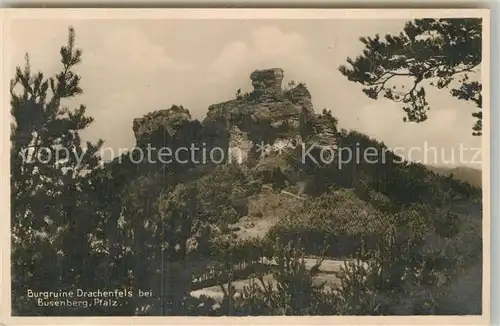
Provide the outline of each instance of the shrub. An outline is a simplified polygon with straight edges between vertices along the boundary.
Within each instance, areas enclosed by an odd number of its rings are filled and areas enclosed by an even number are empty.
[[[311,270],[307,270],[303,258],[304,252],[290,242],[284,247],[278,240],[273,247],[273,257],[277,264],[272,270],[272,275],[276,282],[275,286],[272,281],[265,281],[262,273],[254,277],[254,282],[235,295],[233,299],[223,301],[232,304],[231,308],[221,306],[221,310],[227,309],[242,315],[328,315],[335,314],[332,293],[326,293],[324,284],[315,284],[314,280],[318,272],[322,259],[318,259],[317,263]]]

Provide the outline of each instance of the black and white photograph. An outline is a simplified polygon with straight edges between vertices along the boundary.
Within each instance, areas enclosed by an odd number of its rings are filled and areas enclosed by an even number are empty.
[[[152,16],[135,10],[57,10],[50,15],[41,10],[3,11],[2,178],[7,192],[3,197],[4,237],[10,244],[10,252],[4,252],[4,281],[2,294],[12,317],[109,317],[424,316],[483,316],[489,312],[489,10],[354,10],[343,9],[237,10],[185,10],[158,9]]]

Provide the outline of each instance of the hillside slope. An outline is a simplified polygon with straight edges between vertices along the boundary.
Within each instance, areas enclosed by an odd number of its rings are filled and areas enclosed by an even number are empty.
[[[223,265],[225,270],[244,259],[255,260],[262,258],[270,243],[291,243],[299,248],[303,256],[327,258],[327,263],[339,266],[341,261],[372,260],[385,254],[389,264],[384,267],[394,280],[390,281],[380,278],[379,291],[384,314],[417,314],[450,313],[468,303],[469,313],[477,313],[481,298],[466,303],[456,292],[473,293],[482,291],[476,279],[460,290],[456,285],[464,271],[479,266],[482,254],[481,229],[482,215],[477,206],[482,197],[477,171],[464,169],[448,170],[399,160],[384,144],[359,132],[339,129],[337,120],[327,109],[318,114],[313,107],[311,96],[305,84],[300,83],[284,90],[280,87],[284,72],[278,68],[252,72],[251,77],[255,90],[247,94],[237,94],[236,99],[209,106],[206,118],[201,122],[192,118],[188,110],[180,106],[154,112],[133,121],[138,147],[169,147],[172,152],[193,146],[206,149],[192,153],[186,152],[182,159],[165,164],[157,163],[134,166],[132,174],[141,184],[137,197],[151,193],[146,203],[161,203],[138,211],[148,220],[168,221],[166,227],[171,236],[153,232],[149,237],[158,243],[167,242],[167,247],[174,248],[169,258],[184,271],[182,277],[168,276],[175,284],[186,278],[184,264],[207,259]],[[389,156],[377,161],[345,156],[347,152],[338,149],[362,150],[375,148]],[[442,303],[440,308],[428,302],[437,292]],[[430,264],[440,266],[423,272],[420,267]],[[410,270],[415,281],[402,281]],[[150,270],[159,270],[158,262],[151,261]],[[151,278],[150,288],[158,287],[158,279]],[[455,300],[458,308],[450,308],[451,299]],[[204,293],[214,293],[215,289],[209,287]],[[207,158],[216,148],[218,155]],[[420,294],[412,300],[410,293]],[[135,193],[126,192],[125,198]],[[393,248],[386,252],[383,246]],[[456,178],[448,177],[452,171]]]
[[[456,167],[431,166],[430,166],[428,166],[429,169],[438,173],[445,175],[451,175],[458,180],[471,184],[472,186],[480,188],[482,185],[482,171],[474,168],[464,166]]]

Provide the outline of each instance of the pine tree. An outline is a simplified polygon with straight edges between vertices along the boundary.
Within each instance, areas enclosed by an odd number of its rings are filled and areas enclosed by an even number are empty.
[[[87,143],[84,148],[79,132],[91,124],[93,119],[86,115],[86,108],[82,105],[75,109],[69,109],[63,106],[64,101],[73,98],[82,93],[79,76],[72,69],[81,62],[82,50],[75,48],[75,31],[70,27],[67,44],[60,49],[62,71],[50,78],[45,78],[42,72],[32,73],[28,55],[23,69],[17,67],[14,77],[11,81],[11,113],[13,120],[11,132],[11,217],[12,243],[12,276],[13,312],[23,315],[41,313],[29,308],[33,302],[26,302],[26,289],[39,290],[63,290],[77,284],[82,285],[93,279],[91,266],[87,266],[91,250],[88,236],[94,223],[88,219],[88,206],[84,203],[86,196],[82,190],[89,183],[88,173],[96,168],[99,163],[98,151],[102,145],[102,140],[95,144]],[[49,314],[51,309],[44,309],[43,314]]]
[[[458,19],[418,19],[407,23],[400,35],[386,35],[384,40],[378,34],[373,38],[363,36],[360,40],[365,46],[364,53],[354,59],[346,58],[350,67],[343,65],[339,67],[340,72],[351,81],[359,83],[365,86],[363,92],[372,99],[376,99],[381,95],[390,100],[403,104],[403,110],[407,113],[403,121],[420,122],[425,121],[430,107],[427,101],[425,88],[423,84],[427,83],[440,89],[452,87],[450,92],[452,96],[463,100],[472,101],[479,109],[471,115],[477,120],[473,128],[473,135],[481,135],[482,125],[482,85],[477,73],[482,61],[482,20],[477,18],[462,18]],[[409,79],[413,82],[406,88],[402,85],[396,85],[395,79],[401,77]]]

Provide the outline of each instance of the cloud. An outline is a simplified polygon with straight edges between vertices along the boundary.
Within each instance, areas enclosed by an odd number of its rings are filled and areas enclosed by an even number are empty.
[[[233,42],[224,47],[220,52],[219,56],[207,67],[205,72],[208,76],[207,81],[215,81],[221,78],[230,78],[235,72],[239,70],[238,68],[245,64],[249,50],[248,46],[245,42],[237,41],[238,42]]]
[[[251,42],[253,47],[260,57],[267,58],[272,58],[295,55],[293,53],[305,51],[306,46],[306,42],[302,35],[295,33],[284,33],[279,28],[272,26],[266,26],[254,30],[250,35]]]
[[[98,34],[91,35],[91,30],[83,28],[79,33],[82,40],[81,45],[84,50],[83,62],[79,70],[82,76],[82,87],[85,91],[85,95],[75,100],[84,102],[89,107],[89,114],[95,118],[94,122],[83,134],[94,140],[100,137],[106,140],[106,146],[124,148],[133,146],[132,120],[154,110],[165,108],[176,102],[180,103],[187,92],[184,89],[185,79],[194,67],[189,63],[174,59],[168,54],[164,47],[151,43],[149,39],[143,32],[130,28],[108,28]]]
[[[164,47],[150,43],[146,35],[132,28],[122,28],[120,29],[113,29],[102,32],[96,43],[96,50],[89,53],[86,59],[87,63],[109,68],[129,70],[133,72],[139,70],[145,73],[157,70],[184,70],[194,68],[191,64],[174,59],[169,56]]]
[[[231,89],[231,96],[238,87],[248,91],[252,90],[249,75],[253,70],[278,67],[284,69],[285,75],[285,81],[293,79],[297,81],[308,81],[323,80],[326,72],[325,67],[318,63],[309,51],[307,41],[302,35],[295,33],[286,33],[274,26],[262,26],[243,36],[243,40],[235,41],[228,44],[221,49],[217,58],[205,68],[200,66],[199,70],[206,77],[207,86],[211,88],[217,88],[219,94],[230,95],[224,90]]]

